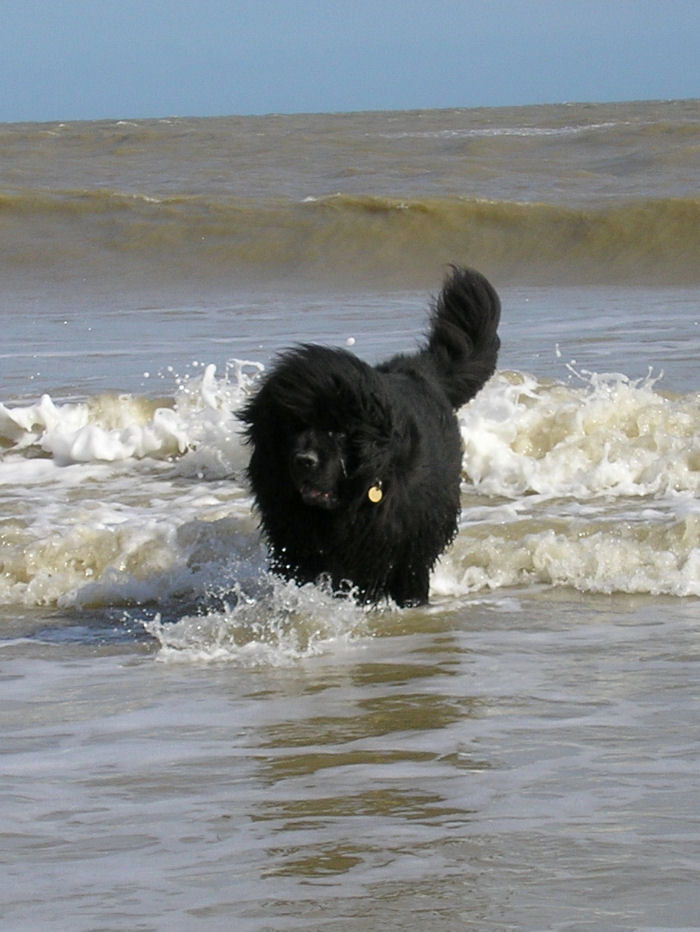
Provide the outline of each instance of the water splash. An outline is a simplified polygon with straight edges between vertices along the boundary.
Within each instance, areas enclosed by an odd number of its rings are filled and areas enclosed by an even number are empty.
[[[356,645],[368,635],[367,612],[348,598],[338,598],[325,588],[310,584],[300,586],[268,575],[257,592],[245,591],[238,585],[222,596],[223,604],[219,610],[185,616],[176,621],[164,621],[161,615],[143,622],[143,628],[159,643],[158,660],[164,662],[237,662],[246,665],[284,666],[308,658]]]

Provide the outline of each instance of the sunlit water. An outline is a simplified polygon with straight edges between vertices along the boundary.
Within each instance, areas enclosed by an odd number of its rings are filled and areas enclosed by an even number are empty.
[[[697,396],[679,391],[693,332],[648,355],[620,344],[633,376],[649,365],[666,366],[678,390],[664,394],[664,379],[584,375],[569,360],[593,365],[596,347],[566,330],[539,338],[506,309],[504,368],[460,418],[465,445],[462,531],[434,574],[429,609],[364,611],[310,586],[301,590],[269,578],[242,474],[246,457],[233,412],[256,378],[258,366],[196,367],[184,378],[154,373],[166,401],[143,394],[7,406],[3,482],[2,802],[3,912],[8,928],[76,928],[358,929],[405,928],[649,929],[698,927],[700,717],[697,700],[699,556]],[[405,337],[396,318],[385,348]],[[602,368],[615,350],[601,343]]]
[[[37,267],[34,259],[3,296],[0,415],[0,900],[3,928],[13,929],[430,930],[644,930],[700,928],[700,709],[699,705],[700,487],[700,311],[694,284],[556,284],[494,279],[503,298],[502,352],[496,377],[459,415],[464,447],[461,532],[433,574],[429,608],[365,610],[313,586],[299,588],[270,577],[244,477],[247,454],[235,413],[276,350],[301,339],[348,346],[370,362],[415,346],[426,319],[427,289],[439,289],[440,267],[426,289],[296,280],[288,290],[266,280],[208,287],[162,279],[145,297],[142,278],[101,277],[86,259],[83,278]],[[486,197],[494,144],[505,166],[520,146],[547,145],[553,125],[538,112],[536,125],[446,137],[432,117],[420,151],[453,179],[466,145]],[[180,185],[177,158],[128,182],[149,195]],[[511,192],[542,189],[547,173],[540,158],[510,176]],[[117,178],[118,155],[103,154],[102,124],[80,131]],[[366,143],[377,192],[394,170]],[[69,167],[50,161],[46,187],[70,187]],[[662,130],[640,128],[660,165]],[[304,162],[281,173],[280,186],[300,186]],[[598,198],[612,185],[612,158],[595,183]],[[56,280],[56,291],[39,288],[31,270]],[[643,188],[643,173],[629,171],[630,196]],[[582,175],[570,197],[583,203],[586,183]],[[15,182],[29,170],[19,157],[12,170]],[[348,174],[348,192],[362,189],[361,176]],[[600,127],[585,138],[594,153]]]

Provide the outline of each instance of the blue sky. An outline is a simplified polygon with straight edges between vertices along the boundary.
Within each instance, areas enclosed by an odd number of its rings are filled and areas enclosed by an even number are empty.
[[[700,97],[700,0],[227,0],[0,0],[0,122],[174,116],[491,106],[574,101],[601,101]]]

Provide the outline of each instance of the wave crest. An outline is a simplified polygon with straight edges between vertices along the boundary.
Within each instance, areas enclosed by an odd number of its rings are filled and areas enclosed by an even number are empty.
[[[245,650],[247,635],[273,605],[263,591],[271,582],[265,571],[266,559],[243,474],[248,456],[234,415],[260,368],[240,362],[218,377],[212,366],[198,376],[181,380],[170,402],[115,395],[83,405],[58,405],[45,399],[30,407],[0,410],[0,432],[6,451],[0,464],[4,514],[0,515],[0,596],[6,605],[55,605],[65,610],[108,609],[118,605],[153,604],[172,619],[161,631],[163,647],[176,649],[162,631],[185,637],[190,627],[202,623],[197,606],[210,618],[202,651],[214,654],[233,630],[230,650]],[[662,393],[654,376],[634,382],[621,375],[571,372],[569,382],[541,381],[525,373],[498,373],[458,415],[465,446],[460,534],[434,573],[432,591],[438,598],[461,598],[477,590],[536,584],[575,587],[584,591],[664,593],[679,596],[700,595],[700,511],[699,396]],[[300,638],[301,650],[315,649],[301,629],[287,633]],[[235,600],[234,614],[220,606]],[[184,624],[171,629],[173,615]]]
[[[495,201],[472,198],[407,198],[339,194],[296,201],[275,198],[266,202],[187,196],[155,198],[112,191],[68,191],[59,193],[27,192],[4,195],[0,200],[3,215],[12,218],[13,237],[7,246],[5,262],[15,266],[83,268],[88,264],[165,276],[203,274],[213,279],[237,273],[273,279],[301,276],[404,284],[431,279],[446,260],[482,267],[490,273],[529,281],[547,279],[602,282],[624,280],[671,283],[698,283],[700,270],[700,197],[627,201],[583,208],[542,202]]]

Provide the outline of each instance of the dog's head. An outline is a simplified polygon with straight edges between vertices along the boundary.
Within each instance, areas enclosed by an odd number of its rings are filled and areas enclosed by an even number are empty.
[[[418,445],[418,431],[412,418],[386,386],[386,377],[346,351],[306,344],[282,355],[263,381],[258,392],[241,412],[248,441],[254,445],[249,472],[260,509],[267,518],[272,510],[294,500],[319,513],[377,505],[391,496],[391,489],[410,466]]]
[[[343,497],[343,486],[348,477],[348,452],[347,439],[344,433],[307,427],[291,437],[289,471],[292,483],[305,505],[328,510],[333,510],[340,507]]]

